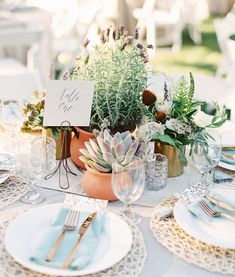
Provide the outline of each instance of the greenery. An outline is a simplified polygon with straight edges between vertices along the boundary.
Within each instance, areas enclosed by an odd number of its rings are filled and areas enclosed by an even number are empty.
[[[85,41],[82,48],[81,54],[78,58],[77,64],[72,73],[72,79],[93,80],[96,82],[93,100],[91,120],[90,126],[101,129],[105,125],[113,130],[122,129],[129,126],[134,126],[140,123],[142,118],[146,111],[146,109],[141,100],[141,93],[147,86],[148,73],[149,71],[147,65],[148,59],[146,51],[142,45],[138,43],[138,31],[136,31],[134,37],[127,35],[129,34],[121,27],[115,30],[109,29],[102,32],[100,38],[101,43],[94,46],[92,51],[88,52],[87,46],[90,41]]]
[[[208,127],[215,128],[220,126],[225,122],[227,118],[224,107],[222,109],[216,103],[216,114],[212,116],[205,114],[201,109],[204,103],[193,99],[194,93],[194,79],[192,73],[190,73],[189,82],[183,75],[179,80],[176,86],[172,88],[172,92],[168,89],[167,84],[165,84],[164,93],[164,98],[162,99],[156,94],[156,101],[155,101],[149,105],[149,110],[155,117],[156,124],[154,129],[151,124],[152,132],[152,139],[156,141],[160,141],[179,148],[180,152],[180,157],[186,166],[187,162],[184,152],[184,146],[192,143],[198,133],[200,133]]]
[[[167,51],[164,49],[159,49],[157,54],[151,61],[152,66],[155,71],[163,71],[171,73],[188,72],[198,73],[206,75],[215,75],[216,70],[221,58],[221,53],[218,44],[214,28],[214,17],[211,17],[203,23],[201,27],[202,37],[202,43],[199,45],[195,45],[189,36],[187,29],[183,33],[183,45],[182,50],[175,54],[170,51],[172,50]]]

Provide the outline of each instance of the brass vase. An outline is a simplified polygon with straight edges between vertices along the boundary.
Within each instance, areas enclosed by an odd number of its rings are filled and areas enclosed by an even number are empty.
[[[163,142],[155,142],[155,153],[159,153],[165,155],[168,159],[168,177],[175,177],[180,175],[183,174],[184,167],[182,162],[179,157],[179,149],[170,145],[162,143]]]
[[[56,141],[56,160],[60,160],[61,158],[62,146],[63,138],[63,134],[60,130],[58,139]],[[64,152],[64,158],[66,158],[70,157],[70,149],[71,137],[71,133],[69,130],[67,133],[67,143],[66,148]],[[47,137],[54,138],[53,134],[51,130],[52,129],[46,128],[48,129],[43,128],[42,131],[42,135]]]

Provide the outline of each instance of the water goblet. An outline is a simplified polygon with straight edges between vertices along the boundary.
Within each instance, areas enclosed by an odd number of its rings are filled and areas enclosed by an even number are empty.
[[[32,186],[28,193],[21,198],[21,202],[32,204],[36,204],[41,202],[46,198],[37,191],[35,187],[40,181],[43,177],[54,169],[56,165],[56,147],[55,140],[48,137],[40,137],[33,140],[31,144],[30,154],[29,155],[29,159],[24,161],[23,165],[20,169],[19,174],[27,181],[32,183]]]
[[[207,181],[205,175],[215,168],[218,164],[220,160],[221,152],[221,142],[219,134],[210,131],[210,132],[202,134],[200,133],[195,139],[192,145],[191,152],[192,156],[192,160],[196,168],[200,171],[201,177],[201,184],[206,185],[207,185]]]
[[[10,100],[6,100],[2,101],[1,106],[1,120],[4,125],[6,128],[6,129],[10,134],[13,138],[15,136],[17,132],[17,128],[22,120],[23,120],[23,113],[22,109],[23,105],[22,101],[14,99],[8,99]]]
[[[131,204],[138,199],[142,194],[144,190],[145,184],[145,174],[144,163],[141,158],[134,156],[129,163],[125,163],[124,157],[119,158],[115,160],[115,161],[112,165],[112,189],[117,198],[121,200],[124,204],[124,209],[121,214],[130,218],[136,223],[140,223],[140,216],[138,219],[131,210]]]

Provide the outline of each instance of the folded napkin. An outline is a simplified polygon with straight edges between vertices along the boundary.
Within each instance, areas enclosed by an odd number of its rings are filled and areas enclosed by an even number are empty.
[[[61,208],[53,223],[44,230],[42,236],[40,236],[44,239],[32,243],[31,253],[30,260],[38,264],[57,268],[61,268],[63,263],[71,251],[79,236],[77,232],[79,228],[87,217],[89,216],[90,212],[80,212],[78,226],[74,231],[67,231],[64,238],[53,259],[51,262],[46,262],[45,260],[50,250],[62,231],[64,222],[69,211],[69,208]],[[105,214],[101,212],[98,212],[95,218],[84,235],[79,245],[78,250],[72,262],[69,267],[69,269],[74,270],[82,269],[90,263],[92,259],[99,241],[102,232],[105,219]]]
[[[217,189],[212,189],[208,190],[207,195],[212,197],[217,200],[226,204],[232,207],[235,207],[235,190],[233,194],[232,195],[231,190],[227,190],[227,194],[226,191],[226,189],[222,188],[215,188]]]
[[[187,207],[193,214],[194,215],[202,221],[207,224],[208,229],[213,229],[218,230],[218,235],[225,238],[234,238],[235,240],[235,222],[232,221],[226,218],[221,216],[219,217],[211,217],[206,214],[202,209],[198,203],[199,202],[196,202],[190,205],[187,205]],[[212,208],[218,211],[229,212],[216,206],[216,209],[214,204],[209,201],[205,199],[204,199]],[[235,213],[229,213],[235,217]]]

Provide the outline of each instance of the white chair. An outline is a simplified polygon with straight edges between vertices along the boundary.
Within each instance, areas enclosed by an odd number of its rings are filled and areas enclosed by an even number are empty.
[[[195,43],[201,43],[201,35],[199,31],[199,27],[203,20],[209,16],[208,7],[206,0],[169,0],[165,1],[145,0],[144,4],[142,9],[135,9],[133,12],[134,17],[137,19],[137,27],[146,28],[147,34],[147,43],[151,44],[155,47],[157,42],[158,45],[166,45],[172,43],[173,47],[171,48],[176,52],[181,49],[182,45],[182,32],[185,26],[189,24],[189,31],[191,37]],[[156,28],[157,30],[161,29],[165,30],[164,34],[161,39],[160,37],[156,38]],[[161,3],[163,7],[155,7],[157,3]]]
[[[177,52],[181,48],[182,42],[182,27],[180,23],[180,19],[179,0],[175,0],[167,1],[168,4],[166,9],[161,9],[155,8],[156,0],[145,0],[144,4],[142,9],[136,9],[133,11],[133,15],[137,20],[137,27],[146,29],[146,38],[147,44],[151,44],[155,48],[157,43],[159,45],[164,45],[172,43],[173,45],[172,49]],[[161,30],[165,30],[163,37],[156,38],[156,30]]]
[[[216,76],[221,77],[226,76],[229,80],[233,81],[234,80],[235,70],[235,42],[230,39],[230,35],[235,34],[235,14],[233,13],[229,13],[225,18],[221,19],[216,19],[214,22],[217,38],[220,48],[222,52],[222,56],[221,61],[217,69]]]
[[[11,28],[10,30],[0,30],[0,47],[8,48],[9,47],[29,47],[29,51],[27,53],[27,66],[26,66],[17,60],[13,58],[0,58],[0,86],[1,88],[0,99],[11,98],[18,98],[23,99],[30,100],[33,90],[42,90],[42,84],[40,75],[37,70],[39,61],[37,58],[38,42],[40,41],[41,33],[39,30],[38,32],[27,30],[17,29],[16,28],[14,32]]]
[[[15,75],[4,76],[0,76],[0,89],[1,87],[0,94],[0,101],[6,99],[14,99],[25,100],[29,103],[32,99],[32,94],[38,87],[37,80],[34,75],[27,72]]]

